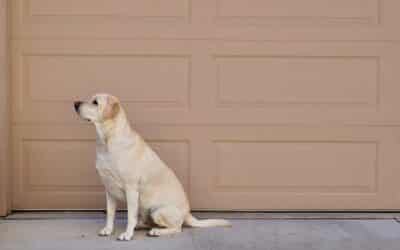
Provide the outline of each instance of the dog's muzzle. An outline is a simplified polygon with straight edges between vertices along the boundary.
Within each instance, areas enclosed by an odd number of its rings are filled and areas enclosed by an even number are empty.
[[[81,101],[75,101],[74,103],[74,107],[76,112],[79,113],[79,109],[82,103]]]

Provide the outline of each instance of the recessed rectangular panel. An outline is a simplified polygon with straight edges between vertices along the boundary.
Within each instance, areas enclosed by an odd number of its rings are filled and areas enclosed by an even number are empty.
[[[172,56],[144,56],[126,55],[122,56],[114,55],[49,55],[35,56],[24,56],[24,87],[29,93],[31,101],[45,101],[49,102],[70,101],[80,97],[87,97],[95,93],[110,93],[117,96],[123,101],[149,104],[171,104],[177,106],[183,106],[187,104],[189,77],[189,61],[188,57]]]
[[[50,140],[45,140],[31,141],[22,141],[22,158],[24,182],[23,185],[27,191],[38,188],[43,189],[64,191],[66,190],[77,189],[84,190],[96,188],[101,189],[101,185],[95,169],[95,145],[94,141],[78,141]]]
[[[265,191],[293,191],[298,192],[307,191],[328,192],[333,191],[352,192],[367,191],[372,192],[376,189],[377,153],[378,148],[376,142],[319,142],[295,141],[291,142],[267,141],[221,141],[215,143],[217,156],[216,177],[216,188],[232,188],[237,190],[256,189],[261,189]]]
[[[85,191],[95,189],[100,191],[102,187],[95,169],[95,142],[90,140],[89,141],[75,140],[27,140],[22,142],[23,185],[27,191],[32,190],[72,191],[80,190]],[[149,144],[159,155],[162,160],[173,170],[183,184],[186,190],[188,189],[188,158],[189,150],[188,143],[184,141],[151,141]]]
[[[80,0],[24,0],[28,7],[30,15],[37,16],[110,16],[133,17],[185,17],[188,13],[188,0],[170,0],[168,1],[158,0]]]
[[[303,1],[295,0],[216,0],[218,8],[218,17],[243,18],[272,18],[284,20],[297,19],[308,19],[311,21],[332,20],[350,22],[377,23],[379,18],[379,0],[301,0]]]
[[[217,78],[218,104],[259,104],[263,105],[274,104],[340,104],[377,105],[378,99],[378,90],[379,58],[371,57],[348,57],[334,56],[330,57],[318,56],[217,56],[216,60],[218,69]]]

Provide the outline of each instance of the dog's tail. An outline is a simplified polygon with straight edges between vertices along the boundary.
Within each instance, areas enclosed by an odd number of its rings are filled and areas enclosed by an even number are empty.
[[[211,219],[199,220],[189,213],[188,213],[185,218],[184,220],[184,224],[191,227],[215,227],[219,226],[226,227],[230,227],[232,226],[230,222],[228,220],[220,219]]]

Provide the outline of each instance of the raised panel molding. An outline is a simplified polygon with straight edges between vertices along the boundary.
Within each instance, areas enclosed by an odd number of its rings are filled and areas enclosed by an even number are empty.
[[[29,94],[22,99],[29,102],[71,102],[79,97],[87,97],[98,92],[111,93],[119,97],[123,102],[132,103],[139,103],[148,105],[185,107],[188,103],[190,57],[167,55],[108,55],[52,54],[31,54],[22,56],[23,74],[22,92]],[[125,90],[129,85],[129,91]]]
[[[214,141],[216,153],[216,181],[215,186],[216,190],[241,191],[259,191],[270,192],[274,191],[289,192],[319,192],[323,193],[338,192],[344,193],[361,192],[373,193],[377,191],[378,158],[378,142],[370,141],[296,141],[241,141],[231,140],[229,141]]]
[[[170,1],[156,0],[149,1],[147,0],[67,0],[19,0],[21,1],[29,16],[50,16],[54,17],[59,16],[70,16],[74,17],[81,16],[100,16],[123,17],[131,17],[154,18],[158,17],[165,18],[177,17],[188,18],[190,0],[168,0]]]
[[[176,31],[180,33],[191,23],[191,0],[172,0],[168,1],[158,0],[149,1],[145,0],[18,0],[12,1],[13,19],[13,36],[18,38],[25,37],[67,37],[71,38],[84,37],[88,38],[124,36],[142,36],[149,31],[155,36],[162,33],[165,34]]]
[[[62,139],[23,139],[17,142],[20,145],[18,151],[20,156],[18,160],[20,164],[18,173],[20,182],[18,190],[25,192],[39,191],[44,192],[101,192],[103,188],[95,169],[95,140],[72,139],[68,140]],[[183,140],[158,140],[152,139],[147,141],[151,148],[155,150],[160,156],[175,173],[183,184],[185,190],[189,190],[189,146],[189,141]]]
[[[106,54],[88,53],[64,53],[60,51],[53,53],[42,53],[38,52],[28,53],[19,51],[14,54],[13,82],[13,88],[15,120],[36,121],[43,122],[47,120],[77,122],[76,115],[71,108],[72,102],[76,100],[85,100],[95,93],[109,93],[119,97],[127,111],[138,110],[151,110],[161,113],[174,111],[182,113],[189,109],[190,103],[191,79],[191,59],[190,55],[168,54],[128,54],[124,55],[111,53]],[[48,116],[49,113],[57,113],[57,116]]]
[[[272,104],[293,105],[323,105],[336,106],[340,105],[351,106],[364,106],[375,109],[379,103],[380,75],[380,57],[359,56],[355,57],[349,56],[283,56],[265,55],[251,56],[241,55],[239,56],[216,56],[217,69],[217,104],[224,107],[233,105],[248,106],[267,106]]]
[[[103,189],[95,169],[95,141],[89,140],[24,140],[21,142],[21,173],[22,187],[24,191],[30,192],[35,190],[48,191],[102,191]]]
[[[217,8],[217,19],[227,19],[234,20],[238,22],[254,21],[265,22],[277,21],[284,22],[307,22],[315,24],[321,23],[336,22],[346,23],[367,24],[374,25],[379,24],[380,20],[381,0],[340,0],[336,1],[324,0],[304,0],[300,1],[296,0],[215,0]]]

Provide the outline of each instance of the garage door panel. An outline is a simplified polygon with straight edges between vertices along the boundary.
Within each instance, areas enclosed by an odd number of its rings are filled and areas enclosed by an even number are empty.
[[[249,1],[205,0],[146,1],[142,0],[131,1],[125,0],[112,1],[106,0],[100,2],[92,0],[81,1],[18,0],[13,2],[13,36],[21,38],[141,38],[186,38],[195,39],[214,38],[226,39],[287,40],[398,40],[400,36],[396,32],[396,24],[399,20],[396,10],[400,7],[400,3],[395,0],[376,0],[326,1],[310,0],[305,1],[287,0],[283,1],[273,0],[266,1],[256,0]]]
[[[199,41],[188,43],[176,40],[162,42],[138,40],[133,42],[121,41],[73,41],[65,43],[59,41],[21,42],[14,45],[13,89],[15,114],[14,121],[30,123],[66,123],[75,124],[79,122],[71,107],[72,100],[85,98],[95,92],[109,92],[121,98],[130,118],[139,123],[174,124],[234,124],[281,124],[335,122],[339,124],[399,124],[400,119],[396,114],[396,107],[400,104],[396,94],[400,89],[396,79],[400,77],[396,65],[400,64],[398,44],[376,43],[314,43],[294,42],[288,43],[266,42],[223,42]]]
[[[103,208],[103,200],[94,201],[92,197],[87,200],[80,198],[103,194],[103,188],[95,169],[95,147],[94,128],[88,126],[71,128],[67,127],[26,126],[18,128],[19,135],[14,136],[14,153],[16,161],[14,170],[15,184],[14,208],[40,208],[44,209],[51,208]],[[153,128],[152,131],[142,133],[149,144],[174,171],[184,186],[185,190],[189,190],[189,171],[190,139],[179,137],[175,138],[161,128]],[[46,200],[43,197],[54,196],[58,194],[58,198]],[[76,199],[81,202],[78,203],[69,199]],[[59,200],[69,200],[64,203]]]
[[[192,181],[191,190],[193,206],[202,209],[212,208],[245,210],[252,209],[374,209],[394,208],[398,206],[397,192],[392,186],[395,181],[393,174],[398,172],[395,161],[399,160],[397,152],[400,146],[393,134],[399,134],[392,128],[314,128],[272,127],[240,127],[209,128],[208,137],[193,146],[197,158],[203,159],[201,166],[195,162],[192,166],[192,176],[196,176]],[[195,151],[196,148],[205,148],[202,152]]]
[[[400,201],[396,184],[396,176],[400,174],[396,163],[400,160],[398,155],[400,133],[397,128],[371,127],[328,127],[240,126],[177,126],[137,125],[137,129],[175,172],[183,183],[189,195],[194,209],[232,209],[236,210],[269,209],[387,209],[399,207]],[[14,145],[21,145],[14,148],[15,169],[15,185],[14,208],[104,208],[101,188],[92,183],[95,177],[90,174],[94,166],[84,163],[94,160],[91,146],[95,136],[94,129],[90,126],[19,126],[15,131]],[[60,165],[65,169],[55,172],[54,177],[67,170],[72,159],[80,159],[79,166],[71,167],[82,169],[79,176],[68,174],[75,180],[54,182],[50,179],[42,179],[37,171],[29,174],[29,168],[53,172],[57,169],[53,164],[58,154],[64,160]],[[89,187],[85,184],[88,177],[93,185]]]

